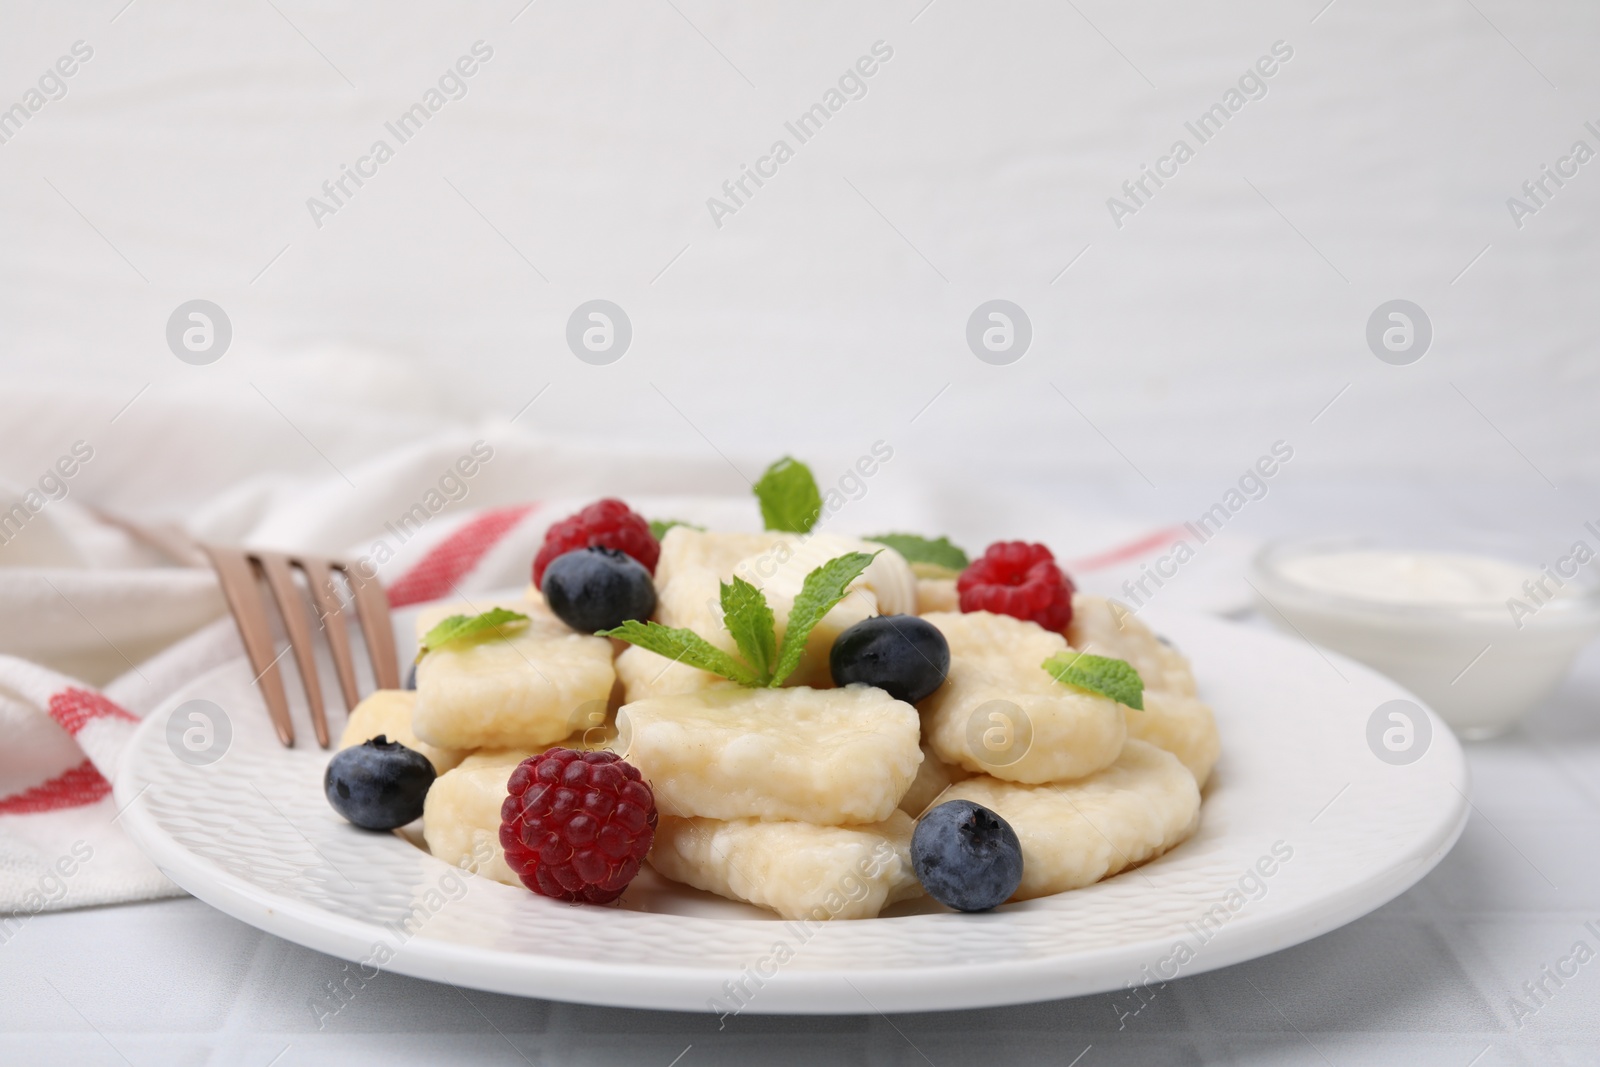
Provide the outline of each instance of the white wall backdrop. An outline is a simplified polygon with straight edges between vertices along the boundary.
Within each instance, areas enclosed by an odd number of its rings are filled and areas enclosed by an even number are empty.
[[[1580,0],[1299,0],[1293,3],[965,3],[954,0],[757,5],[705,0],[430,4],[263,0],[200,4],[112,0],[83,5],[0,4],[0,109],[19,102],[27,116],[0,123],[0,476],[20,484],[77,437],[103,442],[93,490],[118,504],[118,472],[159,461],[176,500],[202,497],[246,469],[322,472],[442,423],[511,418],[539,433],[734,462],[747,477],[777,453],[851,457],[876,439],[892,440],[908,469],[995,480],[1048,474],[1120,483],[1146,504],[1169,486],[1226,483],[1278,439],[1293,441],[1302,479],[1480,479],[1535,498],[1600,479],[1596,434],[1600,160],[1562,165],[1577,140],[1600,152],[1600,7]],[[1422,306],[1435,334],[1425,358],[1404,367],[1379,362],[1364,339],[1369,314],[1396,297]],[[968,315],[994,297],[1016,302],[1032,321],[1030,350],[1006,367],[981,363],[964,339]],[[191,367],[169,352],[165,324],[177,305],[199,297],[225,309],[234,337],[220,361]],[[567,316],[595,297],[625,308],[634,338],[619,363],[588,366],[567,350]],[[892,54],[805,144],[785,129],[877,44]],[[403,144],[386,128],[479,43],[475,73]],[[1195,152],[1118,227],[1106,203],[1182,138]],[[794,153],[719,226],[706,201],[783,139]],[[1284,58],[1205,144],[1185,129],[1276,47]],[[315,220],[306,202],[383,138],[394,151],[334,212]],[[1577,170],[1518,225],[1506,203],[1546,166]],[[118,438],[156,425],[172,444],[160,457],[119,455]],[[238,434],[222,442],[184,420],[196,404],[232,414]],[[58,83],[46,73],[79,42],[93,54]]]

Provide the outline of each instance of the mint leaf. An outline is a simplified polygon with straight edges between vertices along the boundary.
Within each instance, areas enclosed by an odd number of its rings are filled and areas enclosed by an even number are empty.
[[[449,642],[485,631],[528,622],[530,618],[525,614],[498,607],[474,616],[454,615],[443,620],[430,629],[422,640],[417,656],[418,662],[427,653]]]
[[[658,541],[662,538],[669,529],[678,526],[683,526],[704,532],[704,527],[674,519],[649,520],[649,525],[652,536]]]
[[[770,465],[752,488],[759,501],[765,530],[801,533],[809,532],[821,514],[822,499],[812,472],[806,465],[790,457],[785,457]]]
[[[1096,693],[1137,710],[1143,710],[1143,681],[1133,666],[1123,660],[1067,650],[1050,657],[1041,666],[1058,681]]]
[[[963,570],[970,564],[968,558],[963,550],[942,536],[936,539],[929,539],[914,534],[889,533],[881,535],[867,536],[864,540],[885,545],[895,550],[911,564],[928,564],[956,572]]]
[[[598,636],[613,637],[657,653],[672,660],[713,673],[746,686],[755,686],[760,682],[749,667],[688,629],[668,627],[654,621],[644,622],[629,620],[613,630],[599,632]]]
[[[758,678],[758,684],[765,685],[770,679],[773,666],[777,659],[777,643],[775,633],[775,619],[770,606],[761,591],[735,575],[731,582],[721,584],[721,602],[725,626],[732,635],[741,653]]]
[[[807,574],[791,608],[776,667],[768,684],[777,687],[798,666],[810,633],[821,619],[848,593],[851,583],[862,574],[877,553],[851,552],[828,561]]]

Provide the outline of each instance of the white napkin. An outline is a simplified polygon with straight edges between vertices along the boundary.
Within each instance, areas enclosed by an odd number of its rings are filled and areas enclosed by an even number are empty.
[[[0,542],[0,851],[0,944],[41,911],[178,894],[119,830],[110,787],[119,751],[138,722],[188,679],[243,653],[213,578],[205,568],[177,566],[68,497],[47,502]],[[721,528],[760,528],[756,504],[725,461],[679,461],[564,448],[506,427],[473,432],[446,432],[320,478],[265,477],[240,483],[185,516],[188,532],[208,540],[372,560],[395,605],[524,585],[547,526],[603,494],[621,495],[649,518],[679,518]],[[910,488],[884,480],[825,519],[832,529],[856,533],[908,531],[968,538],[979,527],[1049,544],[1063,561],[1077,561],[1079,587],[1116,592],[1116,583],[1162,551],[1171,537],[1142,523],[1072,515],[1036,503],[975,519],[970,497],[946,487]],[[1228,608],[1223,601],[1163,592],[1173,606]],[[0,501],[25,498],[26,488],[0,486]]]

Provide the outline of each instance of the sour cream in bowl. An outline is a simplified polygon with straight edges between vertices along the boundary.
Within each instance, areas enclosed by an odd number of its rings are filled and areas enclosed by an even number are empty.
[[[1263,612],[1281,627],[1375,667],[1418,694],[1465,739],[1490,738],[1515,724],[1556,689],[1577,653],[1600,629],[1600,563],[1593,545],[1582,540],[1540,564],[1535,553],[1506,542],[1471,541],[1429,549],[1375,538],[1346,537],[1280,541],[1265,546],[1253,561],[1251,581]]]

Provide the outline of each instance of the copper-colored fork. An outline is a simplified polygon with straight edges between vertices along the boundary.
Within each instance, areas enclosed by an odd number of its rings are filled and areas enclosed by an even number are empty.
[[[350,589],[377,685],[384,689],[399,688],[399,674],[386,593],[374,578],[363,578],[345,561],[202,544],[176,524],[155,525],[137,522],[90,505],[91,512],[177,564],[193,567],[211,563],[232,613],[277,734],[284,746],[293,746],[295,736],[283,681],[276,665],[285,652],[275,652],[272,628],[258,582],[264,576],[283,621],[305,689],[316,738],[324,749],[330,742],[322,691],[315,660],[313,631],[293,573],[298,569],[305,577],[320,628],[325,630],[346,708],[351,711],[360,700],[344,607],[332,575],[338,571]]]
[[[286,747],[295,743],[286,691],[277,664],[284,652],[275,652],[271,626],[257,576],[265,577],[283,622],[306,693],[315,736],[324,749],[331,743],[314,652],[314,635],[305,600],[297,586],[293,571],[303,573],[320,626],[325,631],[346,707],[351,710],[360,701],[344,607],[332,577],[337,571],[349,586],[378,688],[395,689],[401,685],[386,593],[375,579],[363,578],[345,561],[201,544],[216,573],[279,738]]]

